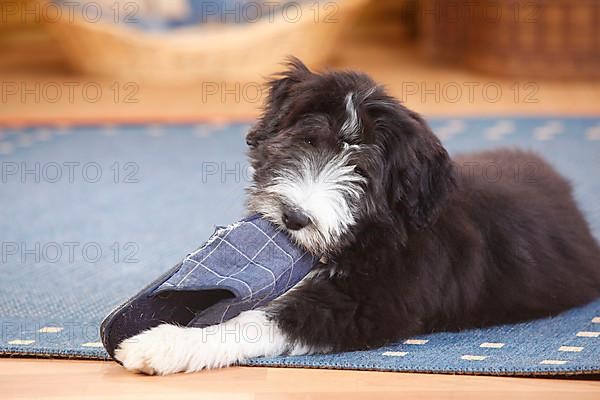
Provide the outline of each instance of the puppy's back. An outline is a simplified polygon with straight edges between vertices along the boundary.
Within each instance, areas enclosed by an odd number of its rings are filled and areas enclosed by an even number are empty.
[[[470,221],[477,227],[485,241],[489,258],[488,273],[493,277],[488,288],[489,296],[485,302],[493,310],[514,310],[506,315],[506,320],[521,320],[559,311],[588,302],[600,295],[600,248],[573,196],[570,183],[541,157],[533,152],[513,149],[495,150],[461,155],[454,158],[458,173],[458,187],[453,195],[455,207],[469,208],[466,212]]]

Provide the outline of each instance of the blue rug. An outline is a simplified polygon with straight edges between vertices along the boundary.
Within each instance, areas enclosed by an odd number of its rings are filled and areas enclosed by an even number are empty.
[[[106,359],[98,337],[98,325],[107,313],[198,246],[212,233],[215,225],[223,225],[243,217],[244,188],[248,180],[244,136],[249,126],[241,124],[221,125],[181,125],[42,127],[13,130],[0,127],[0,236],[1,249],[0,286],[0,354]],[[422,336],[380,349],[350,353],[250,360],[247,365],[293,366],[398,371],[520,375],[583,374],[600,373],[600,300],[552,319],[487,329]],[[596,237],[600,239],[600,118],[575,119],[516,118],[510,119],[471,118],[455,120],[435,119],[430,122],[451,153],[510,145],[538,150],[574,183],[577,199],[586,214]]]

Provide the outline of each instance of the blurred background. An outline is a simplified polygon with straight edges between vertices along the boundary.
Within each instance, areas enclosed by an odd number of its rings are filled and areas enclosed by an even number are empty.
[[[287,56],[296,56],[317,72],[331,68],[354,69],[368,73],[408,107],[424,115],[450,154],[514,145],[538,151],[574,183],[575,195],[596,237],[600,239],[600,64],[600,0],[77,0],[0,0],[0,321],[0,354],[108,359],[99,337],[99,324],[108,313],[206,240],[215,226],[228,224],[244,216],[245,188],[252,182],[244,137],[266,98],[265,78],[280,70]],[[595,346],[577,343],[582,352],[556,353],[560,345],[595,339],[575,336],[575,329],[587,332],[600,312],[596,307],[577,324],[565,318],[564,342],[557,329],[535,325],[515,337],[534,338],[535,346],[523,340],[521,364],[525,371],[599,372],[598,361],[590,352]],[[65,391],[74,391],[72,374],[43,362],[39,367],[52,369],[52,384],[41,384],[30,364],[26,375],[13,367],[18,361],[0,359],[0,373],[13,383],[13,392],[42,393],[31,397],[68,397]],[[425,363],[431,371],[456,372],[469,363],[469,373],[485,372],[489,364],[460,357],[474,342],[466,336],[440,340],[440,353],[457,355],[450,364],[422,345]],[[122,394],[122,370],[114,366],[78,380],[82,385],[104,393],[114,381]],[[512,165],[504,172],[492,163],[483,170],[492,183],[504,173],[526,182],[537,170],[535,165]],[[403,365],[402,357],[373,353],[378,366]],[[510,372],[513,357],[497,357],[494,371]],[[312,387],[301,380],[276,378],[280,382],[297,382],[298,388]],[[542,341],[545,354],[538,352]]]
[[[0,0],[0,124],[144,121],[251,120],[258,114],[265,92],[263,84],[265,77],[278,70],[286,55],[296,55],[313,69],[337,68],[358,69],[370,74],[410,107],[429,116],[551,114],[590,115],[600,112],[600,2],[593,0],[302,0],[296,1],[220,0],[35,1]]]

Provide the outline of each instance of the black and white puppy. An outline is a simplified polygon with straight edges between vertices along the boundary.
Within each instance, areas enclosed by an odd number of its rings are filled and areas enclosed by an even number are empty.
[[[419,334],[513,322],[552,315],[600,297],[600,250],[571,194],[570,185],[541,158],[527,151],[501,150],[467,155],[452,159],[422,118],[388,95],[366,75],[350,72],[312,73],[298,60],[291,60],[288,70],[270,82],[270,94],[262,117],[247,136],[251,163],[255,170],[254,181],[249,191],[249,211],[260,213],[289,232],[296,242],[325,260],[298,285],[264,309],[244,312],[226,323],[203,329],[161,325],[123,342],[115,355],[127,369],[153,374],[165,374],[226,366],[252,357],[368,349]],[[511,172],[527,166],[533,168],[533,180]],[[483,170],[491,164],[503,174],[490,180]]]

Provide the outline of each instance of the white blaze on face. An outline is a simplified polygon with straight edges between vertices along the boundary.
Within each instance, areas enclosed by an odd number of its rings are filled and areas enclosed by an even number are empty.
[[[354,92],[349,92],[345,97],[344,103],[347,116],[340,130],[341,137],[347,142],[355,142],[359,137],[362,128],[358,108],[364,101],[376,91],[377,87],[373,87],[363,92],[359,92],[357,96]]]
[[[351,92],[346,95],[345,101],[345,105],[347,116],[347,118],[341,128],[340,133],[343,138],[347,141],[352,141],[358,136],[360,128],[360,121],[356,107],[354,103],[354,94]]]
[[[290,232],[294,238],[310,249],[318,248],[330,244],[344,233],[355,221],[356,208],[355,204],[364,191],[360,183],[365,182],[364,178],[355,172],[355,165],[349,165],[349,157],[354,146],[346,146],[343,152],[323,162],[316,157],[307,156],[292,168],[279,171],[273,181],[266,191],[277,196],[287,205],[300,209],[311,218],[312,224],[300,230]],[[320,245],[316,241],[326,241]]]

